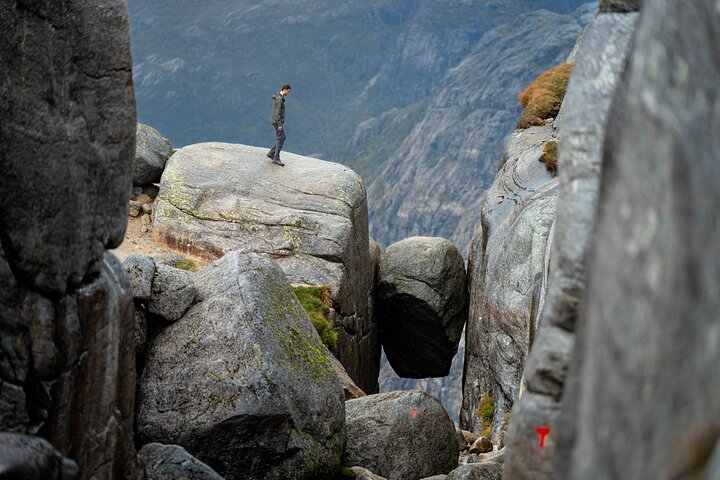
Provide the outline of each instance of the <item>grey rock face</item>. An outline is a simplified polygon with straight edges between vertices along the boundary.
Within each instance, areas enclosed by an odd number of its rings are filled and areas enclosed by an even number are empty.
[[[137,123],[136,132],[136,146],[133,177],[133,185],[142,185],[159,182],[164,168],[167,161],[174,151],[171,142],[165,138],[155,129],[147,125]]]
[[[630,12],[634,12],[639,11],[643,3],[643,0],[600,0],[599,7],[599,12],[603,13],[614,12],[621,12],[625,13]]]
[[[461,427],[478,433],[483,429],[482,418],[478,413],[481,404],[491,402],[494,407],[491,438],[494,443],[501,443],[509,412],[520,393],[521,379],[529,349],[533,344],[546,292],[550,241],[555,214],[557,181],[539,160],[545,144],[552,139],[553,130],[549,127],[533,127],[513,134],[506,147],[504,164],[484,198],[480,225],[474,235],[468,262],[470,307],[466,339],[462,410],[460,416]]]
[[[24,282],[47,295],[58,296],[80,285],[85,277],[100,274],[105,250],[121,244],[127,222],[127,206],[134,147],[135,111],[126,2],[118,0],[73,0],[65,2],[3,2],[0,6],[0,118],[4,119],[0,135],[0,227],[7,260]]]
[[[574,363],[567,381],[577,387],[559,416],[571,429],[575,447],[558,451],[558,460],[570,460],[569,478],[689,478],[703,471],[718,440],[720,339],[720,244],[717,240],[720,221],[720,174],[716,157],[720,144],[720,120],[715,99],[720,97],[718,52],[720,48],[720,11],[716,1],[700,0],[689,3],[653,0],[644,3],[627,71],[613,103],[604,151],[598,215],[589,251],[587,288],[578,328]],[[666,448],[670,440],[675,448]]]
[[[177,445],[165,445],[157,443],[150,443],[143,446],[137,454],[144,465],[147,480],[224,480],[214,470],[188,453],[185,449]]]
[[[338,355],[351,377],[366,392],[377,391],[377,375],[379,367],[379,345],[377,329],[371,313],[372,272],[369,257],[366,195],[361,179],[352,171],[341,165],[287,153],[283,154],[287,167],[279,168],[265,157],[267,149],[219,143],[190,145],[175,153],[166,166],[155,208],[154,238],[176,248],[210,258],[216,258],[231,250],[249,251],[268,255],[277,261],[292,284],[329,285],[340,315],[335,327],[338,332]]]
[[[389,246],[381,255],[376,293],[377,302],[376,311],[381,329],[381,342],[388,359],[394,370],[399,376],[413,378],[440,377],[448,374],[467,316],[467,299],[464,261],[461,254],[449,240],[435,237],[412,237]]]
[[[74,480],[79,477],[78,465],[70,459],[66,458],[44,439],[28,435],[9,433],[0,433],[0,478],[30,480],[44,480],[48,479],[65,480]]]
[[[194,300],[196,292],[196,288],[189,272],[161,264],[157,266],[152,285],[152,293],[148,305],[148,310],[152,313],[160,316],[169,321],[175,321],[182,317]]]
[[[141,382],[137,429],[142,441],[181,445],[224,477],[230,479],[331,478],[339,472],[341,455],[346,441],[343,390],[331,366],[327,351],[298,302],[281,269],[273,262],[258,255],[231,252],[194,275],[198,290],[197,301],[183,317],[160,333],[148,354]]]
[[[553,468],[556,447],[556,419],[574,344],[574,332],[581,300],[585,292],[585,259],[596,209],[601,166],[602,146],[611,100],[625,63],[637,14],[599,14],[587,29],[583,43],[578,52],[577,59],[563,104],[563,120],[560,125],[558,204],[551,257],[549,287],[538,336],[525,369],[527,391],[513,412],[509,435],[508,452],[504,473],[512,479],[554,479],[560,476]],[[538,447],[538,436],[534,430],[539,426],[547,426],[552,430],[541,451]]]
[[[447,477],[447,480],[502,480],[502,463],[491,461],[486,462],[465,464],[452,471]]]
[[[329,356],[332,366],[343,388],[345,396],[345,400],[362,397],[366,395],[352,380],[340,362],[330,353]]]
[[[377,474],[392,480],[399,479],[414,480],[450,471],[457,466],[458,446],[455,436],[455,428],[441,404],[433,397],[419,391],[405,391],[371,395],[346,402],[348,442],[344,463],[364,467]]]
[[[132,291],[133,297],[138,300],[149,300],[152,294],[153,279],[155,275],[156,269],[155,261],[150,257],[138,254],[130,254],[122,263],[123,267],[127,275]]]
[[[135,368],[131,293],[121,266],[113,254],[106,253],[101,275],[56,302],[26,288],[13,275],[0,249],[0,330],[2,341],[2,355],[0,363],[0,430],[22,433],[40,432],[61,452],[78,463],[83,478],[123,478],[134,475],[133,418],[135,383]]]

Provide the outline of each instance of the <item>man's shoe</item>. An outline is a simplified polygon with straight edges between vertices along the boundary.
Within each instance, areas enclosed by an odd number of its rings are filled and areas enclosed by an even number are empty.
[[[272,163],[281,166],[285,166],[285,164],[278,158],[274,159],[273,159]]]

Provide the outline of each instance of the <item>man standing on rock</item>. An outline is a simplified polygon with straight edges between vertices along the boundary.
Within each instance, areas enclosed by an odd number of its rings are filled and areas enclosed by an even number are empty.
[[[267,157],[271,158],[273,163],[282,166],[286,165],[280,159],[280,152],[283,146],[286,136],[284,128],[285,118],[285,97],[291,93],[291,85],[284,84],[281,88],[281,91],[276,93],[272,97],[272,105],[270,121],[274,128],[276,133],[276,142],[269,152],[267,153]]]

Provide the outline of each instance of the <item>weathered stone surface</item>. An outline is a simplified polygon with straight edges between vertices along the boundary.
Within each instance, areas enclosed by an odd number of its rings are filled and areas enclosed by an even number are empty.
[[[222,143],[208,143],[188,146],[176,152],[166,166],[155,206],[153,235],[155,239],[179,250],[210,258],[218,258],[231,249],[267,254],[277,261],[292,284],[329,285],[339,316],[337,322],[339,359],[357,384],[366,392],[376,392],[380,350],[377,329],[371,310],[372,273],[369,258],[366,193],[361,179],[349,169],[341,165],[316,159],[285,153],[286,168],[278,168],[265,157],[267,149]]]
[[[146,480],[224,480],[214,470],[188,453],[185,449],[177,445],[165,445],[157,443],[150,443],[143,446],[138,452],[138,456],[145,468]]]
[[[515,132],[508,142],[504,154],[505,162],[484,199],[480,225],[474,236],[468,260],[470,308],[466,338],[465,371],[463,385],[463,406],[460,416],[460,427],[478,433],[483,430],[481,404],[492,404],[494,408],[491,430],[491,441],[501,443],[507,424],[507,417],[520,393],[522,375],[528,351],[534,340],[546,292],[550,241],[555,214],[557,178],[551,175],[539,160],[545,144],[553,138],[551,127],[533,127],[526,130]]]
[[[22,433],[40,432],[64,455],[77,461],[83,478],[125,478],[134,474],[133,417],[135,386],[135,370],[131,292],[122,268],[114,255],[106,252],[101,276],[55,302],[28,289],[16,280],[0,249],[0,334],[2,345],[0,360],[0,403],[2,410],[0,429]]]
[[[622,12],[620,13],[634,12],[639,11],[643,3],[643,0],[600,0],[599,5],[599,12],[603,13],[614,12]]]
[[[718,443],[720,410],[720,358],[718,313],[720,309],[720,175],[716,154],[720,149],[720,116],[718,110],[720,63],[720,12],[716,1],[675,2],[664,0],[644,2],[628,67],[614,101],[605,144],[598,214],[589,251],[587,289],[578,326],[576,357],[567,382],[577,380],[576,402],[563,403],[560,419],[570,413],[575,447],[557,451],[557,459],[570,461],[569,478],[690,478],[706,469],[713,447]],[[704,449],[709,455],[696,455]]]
[[[355,474],[355,480],[386,480],[385,478],[375,474],[368,470],[364,468],[355,466],[349,469]]]
[[[450,471],[457,466],[458,446],[455,436],[455,428],[441,404],[435,398],[420,391],[402,391],[371,395],[346,402],[348,441],[344,463],[363,467],[387,478],[413,480]]]
[[[381,329],[381,344],[393,369],[399,376],[414,378],[441,377],[448,374],[467,316],[467,299],[464,261],[459,251],[449,240],[436,237],[411,237],[389,246],[381,255],[376,292],[376,312]]]
[[[132,290],[133,298],[140,300],[149,300],[152,294],[152,289],[153,281],[156,271],[156,265],[154,259],[144,255],[136,254],[131,254],[121,263],[126,273]]]
[[[0,10],[0,117],[4,120],[0,131],[0,230],[7,260],[17,274],[34,289],[49,295],[58,296],[82,283],[83,279],[101,273],[105,249],[117,246],[123,239],[127,221],[127,205],[134,148],[135,108],[131,70],[130,40],[125,2],[118,0],[72,0],[64,2],[1,2]]]
[[[44,439],[34,436],[11,433],[0,433],[0,478],[6,479],[39,480],[53,479],[58,480],[76,480],[79,476],[78,465],[70,459],[66,458]]]
[[[595,215],[601,166],[602,146],[611,99],[624,66],[637,14],[599,14],[587,29],[562,106],[563,118],[560,124],[558,204],[552,249],[548,293],[541,318],[541,327],[525,369],[527,391],[513,412],[510,429],[508,455],[504,472],[509,478],[526,479],[548,479],[563,478],[554,469],[556,419],[574,344],[574,331],[580,303],[585,291],[585,257]],[[537,448],[538,438],[535,429],[539,426],[549,426],[550,432],[542,449]]]
[[[503,464],[493,461],[485,461],[487,462],[465,464],[452,471],[446,478],[446,480],[501,480]]]
[[[136,146],[133,175],[132,180],[134,185],[143,185],[151,183],[156,183],[160,181],[163,170],[168,159],[173,154],[173,148],[171,142],[162,136],[158,131],[151,127],[141,123],[137,123],[136,132]]]
[[[175,321],[182,317],[194,300],[196,293],[196,287],[190,273],[186,271],[161,264],[156,266],[156,270],[152,285],[152,292],[148,305],[148,310],[152,313],[160,316],[168,321]]]
[[[346,441],[343,391],[330,363],[327,351],[299,303],[282,270],[273,262],[258,255],[232,252],[195,274],[197,301],[181,320],[164,329],[155,340],[143,370],[137,426],[141,441],[181,445],[227,479],[331,478],[340,470],[340,458]]]

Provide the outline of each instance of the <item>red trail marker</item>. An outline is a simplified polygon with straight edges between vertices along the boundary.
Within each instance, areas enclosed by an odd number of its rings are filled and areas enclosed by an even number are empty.
[[[417,416],[417,411],[415,410],[410,410],[411,415],[412,414],[414,420]]]
[[[544,445],[545,439],[548,434],[549,434],[550,430],[550,428],[546,426],[542,426],[544,427],[540,427],[536,428],[536,432],[540,437],[539,446],[541,449]]]

